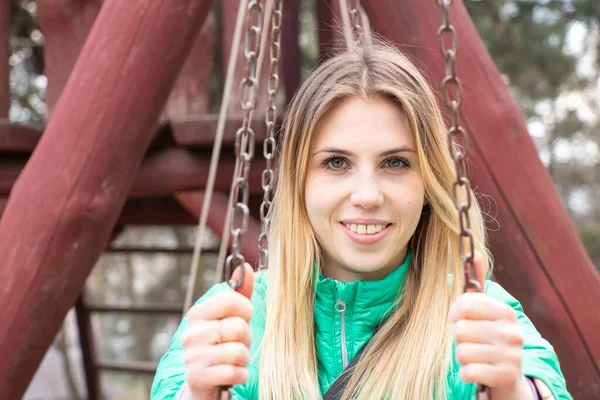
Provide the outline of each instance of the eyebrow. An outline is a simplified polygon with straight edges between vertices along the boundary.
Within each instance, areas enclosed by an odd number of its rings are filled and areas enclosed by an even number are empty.
[[[332,153],[344,155],[349,156],[354,156],[355,154],[350,151],[338,148],[328,147],[319,150],[314,153],[313,156],[317,154],[325,152],[326,153]],[[416,153],[416,151],[409,147],[400,147],[394,148],[380,153],[381,157],[399,153],[406,152],[411,152]]]

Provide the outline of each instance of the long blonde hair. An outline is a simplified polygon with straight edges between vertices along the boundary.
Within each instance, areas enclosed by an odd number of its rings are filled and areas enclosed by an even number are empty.
[[[417,68],[398,50],[378,40],[367,46],[350,49],[324,62],[302,85],[288,108],[282,134],[282,141],[270,232],[266,324],[261,350],[259,385],[260,399],[320,399],[314,338],[314,315],[315,279],[313,265],[319,258],[319,245],[312,230],[305,207],[304,190],[310,143],[317,123],[336,102],[351,96],[367,98],[381,96],[393,101],[403,113],[414,137],[429,208],[423,215],[410,244],[413,258],[396,310],[373,339],[357,367],[343,398],[374,399],[418,399],[445,398],[447,377],[452,360],[452,324],[448,317],[450,305],[462,292],[462,264],[458,249],[458,220],[451,193],[454,171],[446,140],[444,122],[433,92]],[[472,203],[471,224],[476,247],[484,256],[485,265],[489,266],[489,256],[485,248],[485,232],[481,212],[474,197]]]

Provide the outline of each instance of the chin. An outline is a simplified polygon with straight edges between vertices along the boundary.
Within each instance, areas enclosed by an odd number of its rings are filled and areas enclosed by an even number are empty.
[[[343,260],[344,266],[350,271],[356,273],[374,273],[379,271],[388,270],[393,263],[387,259],[383,259],[379,257],[362,257],[360,255],[350,258],[352,259]],[[395,268],[398,265],[394,265]]]

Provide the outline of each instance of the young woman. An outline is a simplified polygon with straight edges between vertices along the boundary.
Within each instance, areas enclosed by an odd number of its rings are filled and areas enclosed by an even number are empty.
[[[321,399],[364,345],[364,352],[353,367],[341,399],[473,399],[477,383],[488,386],[494,400],[550,398],[570,400],[556,355],[549,343],[540,336],[515,299],[496,283],[485,281],[485,293],[462,293],[462,268],[457,241],[458,223],[451,190],[455,175],[446,142],[444,122],[430,86],[408,59],[392,47],[379,44],[342,53],[321,65],[304,83],[289,106],[284,124],[270,234],[268,270],[253,275],[251,267],[246,265],[244,285],[235,293],[225,283],[211,288],[186,315],[159,366],[152,390],[151,399],[215,399],[220,385],[234,385],[233,399]],[[474,197],[471,218],[477,252],[476,265],[487,277],[490,263],[481,213]]]

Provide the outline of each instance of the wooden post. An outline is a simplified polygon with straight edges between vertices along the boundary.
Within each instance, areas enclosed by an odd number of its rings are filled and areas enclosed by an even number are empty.
[[[210,112],[209,101],[209,95],[211,82],[211,78],[210,74],[213,63],[215,46],[216,24],[212,12],[208,17],[194,45],[174,86],[164,110],[163,117],[168,120],[181,119],[187,119],[193,116]],[[210,137],[212,142],[214,133]]]
[[[102,5],[103,0],[37,0],[39,22],[44,34],[44,53],[45,73],[48,79],[48,86],[46,92],[46,103],[49,117],[51,115],[57,103],[90,32]]]
[[[286,0],[284,3],[284,16],[282,38],[282,65],[279,73],[283,75],[283,80],[285,92],[285,104],[289,103],[299,86],[301,81],[301,52],[299,43],[300,29],[300,0]]]
[[[572,395],[578,399],[600,399],[600,307],[600,278],[583,246],[528,133],[524,117],[501,77],[477,32],[462,2],[455,0],[450,18],[456,29],[458,38],[457,70],[463,84],[463,103],[460,116],[470,139],[469,153],[473,185],[479,192],[492,197],[498,207],[483,207],[497,219],[490,226],[489,236],[495,260],[495,276],[504,287],[522,302],[525,311],[537,327],[556,349]],[[419,61],[419,66],[438,90],[445,73],[436,33],[441,23],[441,13],[434,0],[363,0],[363,4],[373,27]]]
[[[73,305],[91,269],[104,249],[131,187],[161,110],[212,3],[208,0],[105,0],[98,16],[41,140],[13,189],[0,224],[0,303],[8,305],[0,310],[0,392],[5,399],[21,398],[68,311]],[[38,6],[50,6],[49,2],[38,2]]]
[[[96,365],[96,360],[95,343],[90,312],[86,304],[85,293],[86,292],[84,288],[79,295],[75,303],[75,313],[79,336],[80,346],[82,357],[84,373],[87,389],[87,400],[99,400],[103,398],[98,369]],[[117,226],[113,231],[109,240],[107,248],[110,248],[113,241],[122,233],[123,229],[121,226]]]
[[[92,329],[90,313],[86,306],[85,301],[84,290],[78,297],[75,304],[75,311],[78,328],[84,373],[87,389],[87,400],[98,400],[102,398],[102,394],[98,371],[94,364],[96,359],[93,333]]]
[[[343,33],[343,26],[340,7],[338,0],[316,0],[316,7],[317,24],[319,45],[319,62],[322,62],[330,57],[340,49],[344,49],[346,45]]]
[[[11,9],[10,0],[0,0],[0,118],[8,118],[10,103],[9,72],[10,74],[9,59],[11,54],[10,43],[11,13]]]

